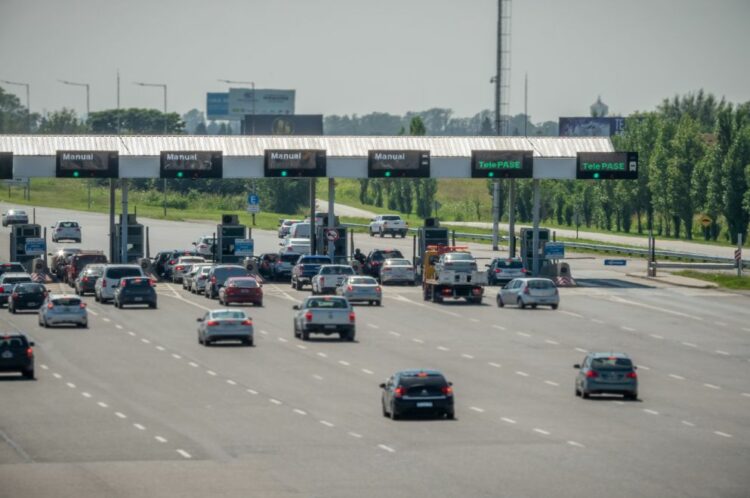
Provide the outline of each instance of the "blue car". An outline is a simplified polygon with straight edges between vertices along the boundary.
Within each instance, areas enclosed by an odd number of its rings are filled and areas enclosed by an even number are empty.
[[[573,366],[580,371],[575,382],[575,394],[587,400],[591,394],[618,394],[623,396],[627,399],[638,400],[638,378],[635,366],[627,354],[607,352],[593,352],[587,354],[582,363]]]

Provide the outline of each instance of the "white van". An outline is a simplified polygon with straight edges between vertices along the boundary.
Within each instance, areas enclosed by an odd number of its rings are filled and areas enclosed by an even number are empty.
[[[104,303],[113,299],[115,290],[119,285],[121,278],[128,277],[147,277],[140,265],[128,264],[110,264],[105,266],[102,276],[96,280],[94,293],[95,297],[95,301]]]
[[[310,230],[310,226],[309,222],[307,223],[296,223],[291,226],[287,239],[298,238],[304,238],[311,239]]]

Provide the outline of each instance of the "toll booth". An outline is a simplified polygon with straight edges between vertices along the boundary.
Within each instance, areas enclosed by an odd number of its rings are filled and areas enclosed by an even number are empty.
[[[216,259],[218,263],[231,264],[241,264],[246,255],[239,255],[235,254],[235,241],[240,240],[247,239],[247,227],[239,223],[238,215],[230,214],[222,214],[222,224],[217,225],[217,248]]]
[[[521,255],[525,270],[532,270],[533,262],[533,228],[521,228]],[[545,260],[545,252],[544,248],[546,244],[550,239],[550,230],[546,228],[539,228],[539,236],[538,257],[540,264],[540,269]]]
[[[415,259],[420,258],[425,251],[427,246],[434,245],[442,245],[446,246],[450,245],[449,234],[449,230],[446,228],[441,228],[437,218],[426,218],[424,221],[424,226],[419,228],[418,233],[417,254],[416,252]]]
[[[137,222],[136,215],[131,213],[127,217],[127,243],[128,247],[127,252],[127,262],[121,261],[121,223],[115,224],[114,242],[113,263],[136,263],[145,256],[145,226]]]
[[[11,225],[10,242],[10,257],[9,261],[21,263],[29,273],[33,272],[33,260],[41,256],[44,258],[46,254],[46,241],[42,234],[42,227],[37,224],[26,224],[22,225]]]
[[[328,255],[329,237],[333,239],[334,250],[333,261],[338,264],[347,264],[349,256],[348,249],[348,228],[336,225],[333,229],[326,226],[320,226],[316,227],[316,249],[315,254],[322,255]]]

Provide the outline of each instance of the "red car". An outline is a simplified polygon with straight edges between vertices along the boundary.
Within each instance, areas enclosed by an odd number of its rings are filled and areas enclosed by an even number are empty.
[[[252,303],[257,306],[262,306],[263,300],[263,294],[262,287],[255,278],[249,277],[231,277],[226,280],[225,285],[220,288],[219,295],[219,301],[221,305],[228,305],[232,303]]]

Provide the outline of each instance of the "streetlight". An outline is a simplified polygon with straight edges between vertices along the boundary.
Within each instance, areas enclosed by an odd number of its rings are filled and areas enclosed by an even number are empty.
[[[250,84],[252,91],[252,102],[251,115],[255,115],[256,106],[255,81],[238,81],[223,79],[219,79],[216,81],[222,82],[228,84]],[[252,135],[255,135],[255,121],[253,116],[252,125]]]
[[[31,132],[31,128],[30,105],[30,84],[28,83],[15,82],[6,80],[0,80],[0,83],[5,83],[5,84],[21,86],[25,86],[26,90],[26,96],[27,118],[27,123],[28,131]]]
[[[90,112],[90,85],[87,83],[80,83],[63,80],[59,79],[58,81],[62,83],[67,85],[85,87],[86,91],[86,115],[88,119]]]
[[[146,83],[142,82],[132,82],[135,84],[140,86],[155,87],[160,87],[163,89],[164,93],[164,134],[168,133],[167,132],[167,85],[165,84]]]

